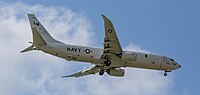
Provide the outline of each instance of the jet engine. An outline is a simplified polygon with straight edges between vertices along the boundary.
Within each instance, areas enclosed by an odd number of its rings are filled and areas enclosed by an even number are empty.
[[[110,76],[123,77],[125,73],[125,70],[124,69],[114,68],[115,69],[111,69],[107,70],[107,72]]]

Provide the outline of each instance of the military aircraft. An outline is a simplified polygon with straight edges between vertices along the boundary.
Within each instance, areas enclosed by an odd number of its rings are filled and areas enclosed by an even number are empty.
[[[25,49],[20,52],[25,52],[33,50],[40,50],[44,52],[67,60],[68,61],[73,61],[86,62],[94,64],[94,66],[93,67],[86,70],[81,71],[71,75],[63,76],[61,77],[79,77],[92,74],[98,73],[102,76],[105,72],[110,76],[123,77],[126,71],[122,68],[129,67],[140,68],[147,69],[160,70],[164,71],[164,76],[167,76],[167,72],[172,72],[170,71],[175,70],[181,67],[181,65],[180,65],[172,59],[168,57],[154,54],[143,53],[131,51],[123,51],[118,38],[116,32],[112,23],[108,18],[103,15],[102,15],[104,22],[105,26],[105,30],[104,45],[103,49],[99,48],[88,47],[82,46],[72,45],[68,45],[62,42],[55,40],[47,31],[39,21],[34,14],[28,14],[28,16],[30,24],[32,31],[33,38],[33,42],[30,42],[32,45]]]

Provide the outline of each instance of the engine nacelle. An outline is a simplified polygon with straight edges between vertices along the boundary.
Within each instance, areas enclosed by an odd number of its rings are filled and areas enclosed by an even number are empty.
[[[116,69],[111,69],[107,70],[107,72],[110,76],[123,77],[125,73],[125,70],[124,69],[114,68]]]

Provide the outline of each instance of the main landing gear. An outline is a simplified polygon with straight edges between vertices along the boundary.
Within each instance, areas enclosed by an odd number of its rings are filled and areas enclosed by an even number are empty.
[[[105,71],[103,69],[99,71],[99,75],[102,76],[103,75]]]
[[[107,60],[104,62],[106,66],[110,66],[111,65],[111,61],[109,60]]]
[[[107,59],[104,63],[106,66],[110,66],[111,65],[111,61]]]

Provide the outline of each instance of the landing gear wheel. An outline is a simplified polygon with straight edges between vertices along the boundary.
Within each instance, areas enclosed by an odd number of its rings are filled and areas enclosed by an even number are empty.
[[[109,74],[110,74],[110,70],[109,68],[106,72]]]
[[[111,65],[111,61],[109,60],[107,60],[104,62],[106,66],[110,66]]]
[[[168,75],[166,71],[164,74],[164,76],[167,76]]]
[[[101,76],[104,74],[104,70],[100,70],[99,73],[100,77]]]

